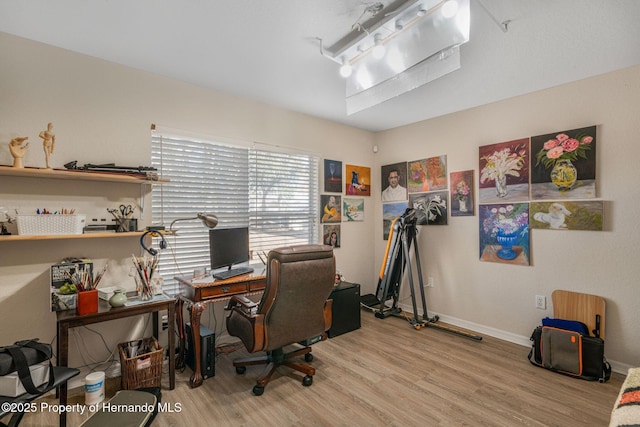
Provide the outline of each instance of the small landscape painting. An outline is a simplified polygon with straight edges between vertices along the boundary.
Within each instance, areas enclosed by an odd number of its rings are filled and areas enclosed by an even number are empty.
[[[365,217],[364,210],[364,198],[353,198],[345,197],[343,201],[343,221],[347,222],[354,221],[364,221]]]
[[[407,208],[407,202],[391,203],[386,203],[382,205],[383,213],[383,236],[384,240],[388,240],[390,232],[390,227],[394,219],[404,214]]]

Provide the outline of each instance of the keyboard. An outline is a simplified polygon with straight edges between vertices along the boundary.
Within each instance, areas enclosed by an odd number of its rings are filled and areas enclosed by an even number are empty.
[[[222,280],[241,275],[253,272],[255,270],[250,267],[239,267],[213,274],[214,278]]]

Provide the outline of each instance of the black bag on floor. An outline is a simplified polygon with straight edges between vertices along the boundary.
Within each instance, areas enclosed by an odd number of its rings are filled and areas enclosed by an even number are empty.
[[[37,395],[49,390],[53,385],[55,381],[53,367],[51,362],[52,350],[50,344],[40,343],[37,338],[28,340],[19,341],[9,346],[0,347],[0,375],[4,375],[16,371],[27,393]],[[49,377],[48,382],[37,387],[33,383],[29,366],[49,360]]]
[[[549,326],[538,326],[531,335],[532,347],[528,357],[532,364],[560,373],[587,380],[605,382],[609,380],[611,375],[611,368],[604,355],[604,342],[601,338],[588,336],[580,332]]]

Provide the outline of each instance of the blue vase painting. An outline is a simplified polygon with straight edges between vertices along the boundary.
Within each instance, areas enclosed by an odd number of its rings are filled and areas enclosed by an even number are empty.
[[[484,261],[524,265],[530,265],[529,254],[529,203],[507,203],[505,204],[479,205],[480,227],[480,259]]]
[[[501,229],[497,232],[496,238],[497,242],[501,245],[501,249],[497,250],[497,256],[502,259],[507,260],[511,260],[517,257],[517,253],[513,250],[513,246],[517,239],[520,229],[513,232],[507,232]]]

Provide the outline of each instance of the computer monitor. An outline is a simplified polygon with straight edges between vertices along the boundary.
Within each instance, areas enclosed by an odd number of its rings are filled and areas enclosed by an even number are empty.
[[[238,227],[240,228],[213,229],[209,230],[209,240],[211,268],[213,270],[225,267],[231,270],[232,265],[249,261],[249,232],[248,227]]]

